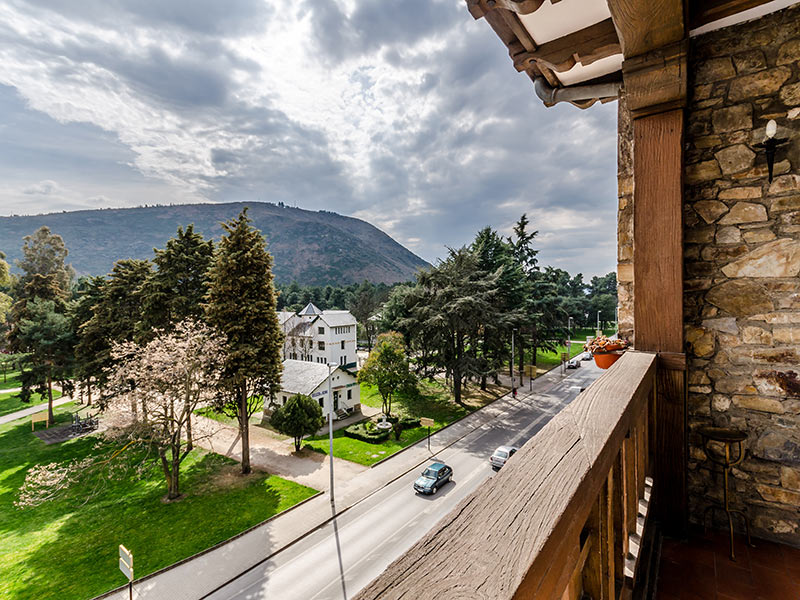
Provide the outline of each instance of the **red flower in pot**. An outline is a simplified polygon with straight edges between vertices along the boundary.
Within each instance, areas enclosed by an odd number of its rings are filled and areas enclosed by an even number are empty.
[[[615,362],[630,345],[629,341],[622,339],[611,339],[604,336],[598,336],[585,344],[584,349],[593,355],[596,365],[602,369],[607,369]]]

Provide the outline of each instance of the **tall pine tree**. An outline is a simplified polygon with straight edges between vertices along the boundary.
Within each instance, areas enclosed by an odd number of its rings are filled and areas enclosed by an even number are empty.
[[[168,330],[177,323],[189,318],[196,320],[204,317],[202,304],[208,291],[208,270],[212,264],[213,254],[213,243],[194,231],[192,224],[185,229],[179,227],[176,236],[168,240],[164,249],[154,249],[155,255],[153,260],[155,270],[142,287],[142,320],[140,324],[140,338],[151,339],[153,329]]]
[[[215,252],[214,263],[209,272],[210,288],[207,298],[206,315],[208,322],[227,336],[225,364],[220,384],[220,407],[228,414],[237,418],[242,442],[242,474],[250,473],[249,418],[257,410],[258,402],[256,396],[272,396],[280,384],[283,337],[276,313],[276,295],[273,283],[272,256],[268,253],[262,233],[252,226],[245,207],[236,219],[223,224],[224,234]]]

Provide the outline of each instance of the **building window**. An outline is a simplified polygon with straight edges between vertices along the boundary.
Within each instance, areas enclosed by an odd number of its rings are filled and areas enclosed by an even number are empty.
[[[343,339],[341,342],[341,349],[344,350],[345,348],[345,342]]]
[[[324,408],[324,401],[321,397],[319,400],[319,404],[321,408]]]
[[[324,351],[325,349],[325,342],[323,341],[319,341],[318,344],[318,349]]]
[[[348,400],[352,400],[352,389],[348,389],[347,392],[347,398]]]
[[[282,404],[284,404],[285,405],[287,401],[287,397],[288,396],[284,395],[282,397]]]
[[[340,356],[340,365],[344,365],[345,363],[346,357],[344,356]]]
[[[318,334],[324,334],[325,332],[325,328],[323,327],[318,327]]]

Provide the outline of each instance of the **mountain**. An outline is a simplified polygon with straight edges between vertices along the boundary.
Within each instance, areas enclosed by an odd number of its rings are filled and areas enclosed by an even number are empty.
[[[412,280],[417,270],[429,264],[366,221],[326,211],[313,211],[261,202],[180,205],[75,211],[41,215],[0,217],[0,247],[12,267],[21,256],[22,238],[45,224],[62,237],[69,251],[68,260],[79,275],[99,275],[108,273],[116,260],[128,258],[153,258],[153,248],[163,248],[167,240],[175,234],[178,227],[194,224],[195,231],[218,240],[223,232],[220,222],[233,218],[246,206],[255,227],[262,231],[273,256],[276,281],[283,283],[295,281],[303,285],[342,285],[368,280],[374,283],[392,283]]]

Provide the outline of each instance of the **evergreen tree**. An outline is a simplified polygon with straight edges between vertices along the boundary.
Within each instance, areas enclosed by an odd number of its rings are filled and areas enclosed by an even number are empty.
[[[26,286],[34,275],[52,276],[55,284],[66,293],[70,290],[74,276],[74,269],[65,263],[68,251],[61,236],[52,233],[47,226],[42,226],[32,235],[24,236],[23,255],[16,265],[24,272],[19,282],[22,287]]]
[[[110,348],[102,328],[93,326],[92,320],[103,299],[103,287],[105,283],[105,277],[93,277],[81,278],[78,283],[77,290],[77,297],[70,312],[73,330],[76,334],[77,340],[75,348],[75,375],[88,395],[87,402],[91,406],[94,377],[102,368],[98,360]]]
[[[13,297],[16,299],[9,312],[11,325],[8,336],[9,346],[13,351],[22,352],[19,328],[21,321],[30,317],[27,306],[30,301],[36,298],[53,301],[55,311],[63,313],[71,293],[71,288],[74,270],[64,263],[68,252],[61,236],[51,233],[48,227],[43,226],[32,235],[23,237],[22,258],[16,264],[24,273],[14,281]]]
[[[305,435],[312,435],[322,427],[325,423],[321,408],[317,402],[308,396],[300,394],[295,394],[288,399],[284,405],[277,408],[270,417],[270,424],[278,431],[293,438],[296,452],[300,450],[302,439]]]
[[[52,388],[53,380],[60,382],[64,386],[71,375],[73,363],[74,336],[70,321],[64,314],[57,312],[55,301],[35,298],[27,302],[27,317],[22,319],[19,325],[19,342],[26,355],[24,361],[29,364],[30,379],[23,380],[23,387],[27,390],[32,382],[39,390],[46,390],[48,398],[48,420],[54,422]]]
[[[478,233],[471,247],[478,260],[478,268],[487,275],[497,274],[497,292],[493,305],[494,311],[493,316],[484,323],[480,331],[480,339],[473,342],[473,349],[481,347],[484,366],[481,376],[481,388],[485,390],[487,374],[496,375],[507,355],[507,348],[513,329],[521,330],[525,320],[526,300],[530,290],[529,281],[517,259],[518,255],[514,243],[503,240],[491,227],[486,227]]]
[[[82,377],[93,379],[102,388],[107,379],[109,369],[113,366],[114,360],[111,355],[111,346],[116,342],[135,341],[140,330],[141,310],[141,293],[142,287],[152,273],[149,261],[134,259],[124,259],[116,262],[106,281],[96,280],[98,289],[92,294],[99,293],[99,301],[93,304],[91,318],[80,325],[78,354],[80,358],[80,371]]]
[[[155,255],[153,262],[156,269],[149,277],[142,287],[142,320],[140,324],[140,337],[146,339],[151,337],[153,329],[168,330],[176,323],[188,319],[201,319],[204,313],[202,303],[208,291],[207,273],[212,263],[213,253],[213,242],[205,239],[193,230],[193,225],[189,225],[185,231],[179,226],[176,236],[168,240],[164,249],[154,249]]]
[[[497,292],[498,273],[488,275],[479,268],[477,255],[466,248],[451,250],[447,259],[436,266],[419,274],[417,284],[411,293],[411,316],[406,323],[415,342],[418,368],[424,374],[430,376],[443,369],[451,382],[454,400],[462,405],[462,387],[470,377],[479,377],[484,369],[483,361],[470,349],[470,342],[475,340],[482,326],[497,316],[493,305]]]
[[[215,252],[214,263],[209,272],[210,287],[207,298],[206,315],[208,322],[227,336],[225,365],[220,383],[220,408],[238,420],[242,443],[242,473],[250,473],[249,418],[258,408],[257,395],[272,395],[280,384],[283,335],[277,319],[275,290],[273,286],[272,257],[267,251],[262,233],[252,227],[246,207],[235,220],[223,224],[224,234]]]

